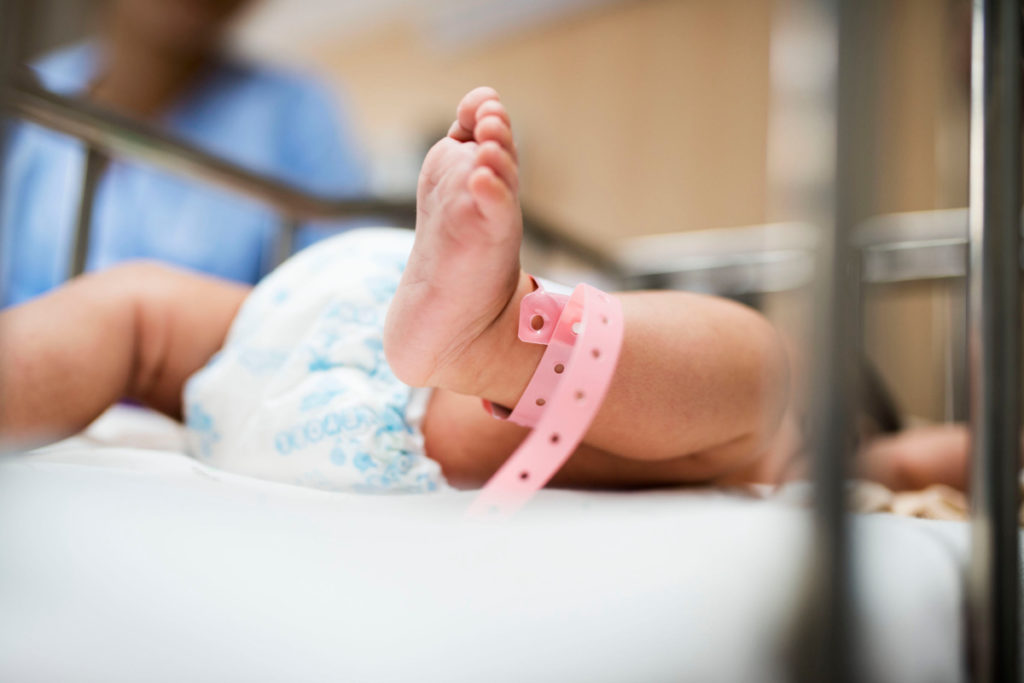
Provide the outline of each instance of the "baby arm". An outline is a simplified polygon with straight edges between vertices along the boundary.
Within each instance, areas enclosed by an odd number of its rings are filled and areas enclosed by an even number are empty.
[[[150,263],[134,263],[79,278],[42,297],[0,313],[0,446],[5,448],[35,446],[79,432],[119,398],[132,398],[174,417],[181,416],[181,389],[188,376],[203,365],[221,345],[237,310],[248,291],[247,287]]]

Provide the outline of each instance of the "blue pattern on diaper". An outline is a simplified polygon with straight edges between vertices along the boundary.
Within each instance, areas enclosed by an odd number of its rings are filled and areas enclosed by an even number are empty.
[[[379,434],[385,432],[412,432],[411,427],[405,422],[404,415],[395,406],[390,406],[387,410],[377,416],[378,427],[377,432]]]
[[[360,407],[352,411],[335,412],[294,423],[276,433],[274,439],[275,448],[280,455],[288,455],[314,445],[321,441],[325,436],[330,437],[344,433],[353,433],[364,431],[375,421],[375,417],[369,409]]]
[[[369,469],[377,467],[376,463],[368,453],[362,452],[357,454],[353,460],[353,464],[360,472],[364,472]]]
[[[327,310],[326,315],[329,318],[335,319],[343,323],[355,323],[363,325],[376,325],[378,322],[378,314],[376,310],[370,307],[360,306],[349,301],[342,301],[334,304]]]
[[[375,276],[367,279],[366,284],[367,287],[378,303],[388,302],[393,296],[397,288],[397,281],[394,277],[390,276]]]
[[[320,372],[330,370],[341,366],[341,364],[332,362],[325,356],[319,355],[318,356],[314,350],[312,359],[308,365],[308,372]]]
[[[253,348],[246,348],[239,351],[238,361],[241,366],[253,373],[258,374],[269,374],[280,368],[288,355],[282,351]]]
[[[305,396],[300,402],[299,411],[306,412],[324,407],[330,403],[334,398],[343,394],[343,389],[339,388],[337,389],[327,389],[314,392]]]
[[[434,491],[446,486],[438,464],[424,455],[422,434],[409,418],[414,390],[398,381],[388,365],[383,349],[382,329],[388,306],[399,284],[412,239],[412,232],[379,229],[353,231],[311,247],[292,258],[254,289],[240,311],[222,351],[186,385],[187,425],[191,450],[217,467],[326,490],[381,493]]]
[[[198,438],[199,448],[199,454],[205,458],[209,457],[213,445],[221,438],[215,428],[213,417],[198,404],[191,404],[187,410],[186,427]]]

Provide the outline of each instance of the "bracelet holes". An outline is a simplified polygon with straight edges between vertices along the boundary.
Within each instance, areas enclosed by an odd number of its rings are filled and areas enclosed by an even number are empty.
[[[538,314],[532,317],[530,323],[531,328],[535,331],[540,331],[544,326],[544,320],[542,316]]]
[[[543,398],[537,398],[535,402],[536,405],[541,407],[545,405],[547,401]]]
[[[593,358],[597,359],[601,356],[600,351],[598,348],[594,348],[593,350],[592,348],[591,354]]]
[[[606,315],[602,315],[601,318],[603,324],[608,324],[609,322],[609,320],[607,316]]]
[[[519,478],[524,481],[529,479],[529,472],[525,470],[520,473]]]
[[[557,444],[560,440],[560,435],[557,433],[552,433],[549,438],[551,443],[553,444]]]
[[[575,394],[575,398],[577,402],[581,402],[584,400],[585,396],[584,392],[581,390],[576,390]]]
[[[554,372],[557,374],[561,374],[563,373],[565,368],[564,364],[560,363],[559,363],[554,366]]]

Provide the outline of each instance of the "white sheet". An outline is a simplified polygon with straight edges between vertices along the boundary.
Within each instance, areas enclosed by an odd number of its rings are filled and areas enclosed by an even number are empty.
[[[326,493],[217,473],[174,451],[176,427],[120,409],[76,442],[0,461],[0,680],[21,681],[767,681],[783,679],[780,656],[801,584],[808,515],[796,508],[719,493],[680,490],[627,494],[544,491],[520,517],[507,524],[467,523],[460,516],[472,493],[382,497]],[[962,567],[966,546],[965,525],[877,516],[857,518],[859,593],[866,613],[869,680],[963,681]],[[132,432],[157,449],[111,447]]]

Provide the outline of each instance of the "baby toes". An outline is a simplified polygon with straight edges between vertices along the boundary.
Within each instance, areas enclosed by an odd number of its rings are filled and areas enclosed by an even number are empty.
[[[489,115],[479,119],[474,132],[474,139],[479,143],[491,142],[495,143],[512,155],[514,160],[516,152],[511,129],[503,119],[496,115]]]
[[[477,203],[477,207],[484,216],[489,219],[501,216],[510,204],[514,194],[504,180],[499,177],[490,166],[479,166],[470,174],[468,182],[469,189]]]
[[[493,140],[489,140],[479,145],[476,156],[476,165],[490,168],[497,177],[506,184],[509,190],[515,193],[518,189],[518,170],[515,160],[508,150]]]
[[[476,112],[476,119],[477,123],[488,117],[495,116],[502,120],[505,126],[511,128],[511,123],[510,116],[502,103],[496,99],[490,99],[484,101],[478,108]]]
[[[491,87],[478,87],[466,94],[458,105],[456,121],[449,132],[450,136],[462,142],[473,140],[473,134],[478,120],[477,112],[484,103],[490,101],[497,101],[499,97],[497,92]]]

